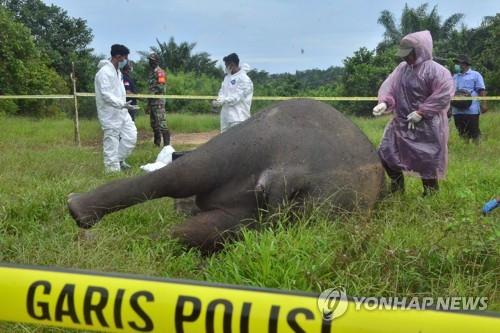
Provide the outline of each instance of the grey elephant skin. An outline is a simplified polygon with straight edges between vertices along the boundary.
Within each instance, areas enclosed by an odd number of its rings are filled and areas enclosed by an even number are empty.
[[[233,239],[244,226],[256,225],[255,219],[260,208],[274,207],[286,202],[304,203],[309,200],[328,200],[333,206],[344,210],[363,209],[370,210],[378,199],[384,186],[384,172],[376,151],[366,136],[347,118],[329,105],[317,101],[305,99],[295,99],[276,104],[258,113],[246,121],[217,136],[197,149],[183,156],[164,168],[148,174],[105,184],[87,193],[71,194],[68,201],[69,211],[80,228],[91,228],[105,215],[145,201],[163,197],[182,198],[196,196],[196,203],[200,211],[172,229],[172,235],[188,246],[207,251],[218,250],[227,239]]]

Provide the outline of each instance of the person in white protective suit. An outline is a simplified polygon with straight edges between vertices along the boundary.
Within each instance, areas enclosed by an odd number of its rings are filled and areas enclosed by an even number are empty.
[[[111,47],[111,60],[100,60],[98,67],[98,71],[95,77],[95,85],[96,103],[98,116],[103,132],[103,149],[105,172],[118,172],[131,167],[124,161],[131,153],[135,146],[137,138],[137,129],[129,114],[128,110],[137,110],[138,106],[130,105],[131,101],[126,102],[126,94],[122,80],[122,75],[120,71],[128,62],[129,49],[123,45],[116,44]]]
[[[221,86],[217,99],[211,103],[215,108],[222,107],[220,116],[221,132],[246,120],[251,116],[250,112],[253,94],[253,84],[246,72],[251,68],[246,64],[239,66],[239,58],[237,54],[232,53],[223,58],[226,74]]]

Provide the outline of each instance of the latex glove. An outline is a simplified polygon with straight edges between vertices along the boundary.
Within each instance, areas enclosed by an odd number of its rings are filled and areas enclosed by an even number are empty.
[[[215,108],[221,107],[223,103],[222,104],[222,100],[220,97],[218,98],[217,99],[212,101],[212,106]]]
[[[415,129],[415,124],[421,121],[424,118],[416,111],[414,111],[407,116],[408,124],[408,129],[413,130]]]
[[[380,103],[373,108],[373,112],[372,112],[374,116],[380,116],[387,112],[387,105],[384,101],[383,103]]]
[[[141,108],[137,105],[131,105],[132,101],[129,101],[125,103],[124,108],[126,108],[128,110],[132,111],[136,111],[140,109]]]

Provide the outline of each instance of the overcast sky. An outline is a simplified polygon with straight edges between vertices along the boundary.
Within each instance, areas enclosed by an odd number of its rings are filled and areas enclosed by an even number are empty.
[[[156,39],[167,41],[172,35],[177,42],[187,41],[197,43],[195,50],[208,52],[215,60],[233,52],[239,53],[241,61],[248,63],[251,67],[275,73],[317,68],[323,69],[333,65],[342,65],[342,60],[363,46],[373,49],[382,38],[384,29],[376,22],[380,12],[385,9],[391,10],[399,19],[405,1],[317,0],[302,1],[294,0],[258,0],[244,1],[196,0],[43,0],[49,4],[55,4],[66,9],[71,16],[84,18],[93,31],[94,40],[91,46],[99,53],[108,55],[111,43],[123,43],[132,50],[131,59],[138,59],[137,51],[144,51],[156,43]],[[448,1],[429,1],[430,6],[438,5],[438,12],[444,18],[457,12],[466,14],[464,22],[469,27],[478,26],[484,16],[493,16],[500,11],[500,0],[452,0]],[[426,1],[406,1],[412,8]]]

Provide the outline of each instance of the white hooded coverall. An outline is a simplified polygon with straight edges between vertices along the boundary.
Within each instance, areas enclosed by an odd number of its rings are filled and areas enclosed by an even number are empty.
[[[222,105],[220,118],[221,126],[221,132],[223,132],[229,128],[248,119],[251,116],[250,111],[253,94],[253,83],[246,73],[249,69],[248,65],[244,64],[238,72],[234,74],[226,74],[221,86],[218,96],[218,100]]]
[[[135,146],[137,138],[137,129],[128,112],[124,107],[126,103],[126,94],[122,80],[121,72],[115,68],[113,64],[108,60],[100,60],[98,67],[98,71],[95,77],[95,85],[96,103],[98,116],[103,132],[103,152],[105,169],[109,172],[120,171],[120,162],[125,160],[131,153]]]

